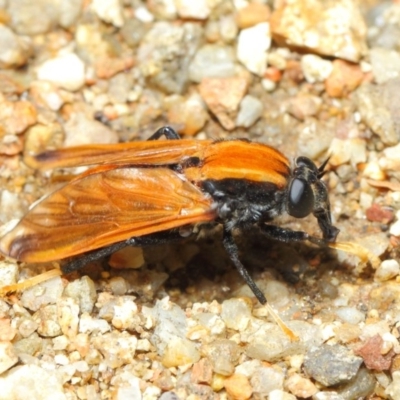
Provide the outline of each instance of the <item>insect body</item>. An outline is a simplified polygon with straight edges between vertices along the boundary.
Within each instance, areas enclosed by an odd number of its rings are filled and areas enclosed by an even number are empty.
[[[164,135],[168,140],[153,140],[126,144],[83,146],[46,152],[32,158],[31,163],[40,168],[71,167],[81,165],[100,164],[80,175],[36,204],[13,229],[0,239],[0,252],[23,262],[47,262],[82,255],[63,267],[64,273],[79,268],[89,261],[100,258],[128,245],[138,246],[156,244],[177,238],[183,226],[213,221],[223,224],[223,243],[232,261],[260,302],[264,304],[266,300],[240,261],[232,233],[236,229],[244,230],[256,225],[269,237],[286,242],[307,240],[319,244],[334,242],[339,231],[332,225],[327,190],[321,179],[324,166],[317,168],[309,158],[299,157],[294,168],[290,168],[288,159],[274,148],[244,140],[212,141],[180,140],[173,128],[165,127],[158,130],[150,139],[158,139]],[[267,223],[285,212],[299,219],[313,213],[323,234],[323,239],[313,237],[304,232],[281,228]]]

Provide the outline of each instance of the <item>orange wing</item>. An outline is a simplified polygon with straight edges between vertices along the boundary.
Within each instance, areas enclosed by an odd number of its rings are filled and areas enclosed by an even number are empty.
[[[61,167],[73,167],[86,165],[103,164],[136,165],[168,165],[180,163],[189,157],[202,157],[205,148],[213,142],[209,140],[203,141],[194,140],[190,139],[186,140],[163,140],[145,141],[115,144],[78,146],[51,151],[46,151],[36,156],[26,155],[25,162],[31,167],[37,169],[51,169]]]
[[[216,214],[212,209],[212,200],[184,178],[168,168],[140,168],[109,166],[101,166],[90,170],[76,178],[35,205],[10,232],[0,239],[0,251],[19,260],[29,262],[45,262],[61,259],[106,246],[127,239],[179,227],[186,224],[213,220]]]

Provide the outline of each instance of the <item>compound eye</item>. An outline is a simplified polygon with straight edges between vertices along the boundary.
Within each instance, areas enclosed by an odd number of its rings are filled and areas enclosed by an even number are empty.
[[[314,205],[314,195],[311,187],[305,180],[296,178],[292,180],[289,190],[288,209],[288,213],[292,216],[298,218],[304,218],[312,212]]]

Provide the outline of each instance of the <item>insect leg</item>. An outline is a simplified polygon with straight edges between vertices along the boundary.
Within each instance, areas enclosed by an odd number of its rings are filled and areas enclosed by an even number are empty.
[[[223,244],[232,261],[240,274],[246,282],[260,303],[264,305],[267,301],[264,295],[253,280],[244,266],[241,262],[238,255],[238,249],[233,237],[231,231],[224,226],[223,240]]]
[[[119,242],[103,248],[88,252],[73,259],[65,264],[61,266],[62,271],[64,274],[68,274],[74,271],[78,270],[82,268],[87,264],[91,262],[95,261],[101,258],[106,257],[117,251],[129,245],[125,240],[124,242]]]
[[[287,243],[292,242],[309,241],[320,246],[324,246],[328,243],[323,239],[317,238],[309,235],[308,233],[301,231],[295,231],[288,229],[278,227],[273,225],[261,224],[260,228],[263,233],[269,237],[276,240]]]
[[[173,128],[168,126],[164,126],[164,127],[159,128],[153,135],[148,138],[148,140],[156,140],[160,138],[161,136],[165,136],[166,139],[171,140],[177,140],[181,139],[179,135]]]
[[[180,230],[172,230],[170,231],[160,232],[139,237],[134,237],[124,241],[115,243],[109,246],[92,251],[79,256],[69,261],[61,267],[63,273],[67,274],[82,268],[89,263],[110,255],[128,246],[132,246],[136,247],[156,245],[173,242],[174,241],[181,240],[188,235],[187,234],[183,235]]]

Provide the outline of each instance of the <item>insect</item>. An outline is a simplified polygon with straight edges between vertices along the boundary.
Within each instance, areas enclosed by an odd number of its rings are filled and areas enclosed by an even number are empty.
[[[41,169],[87,165],[97,165],[72,179],[69,183],[45,197],[32,207],[19,223],[0,239],[0,252],[17,260],[31,263],[70,259],[62,268],[66,274],[89,262],[111,254],[126,246],[140,246],[158,244],[182,237],[182,227],[215,221],[223,225],[223,244],[233,263],[260,302],[265,305],[267,299],[257,286],[240,260],[232,232],[237,229],[244,231],[256,225],[266,236],[283,242],[308,241],[321,245],[336,241],[339,230],[332,225],[327,189],[322,179],[326,162],[318,168],[308,157],[298,157],[292,170],[287,158],[275,148],[246,140],[232,140],[220,141],[183,139],[170,127],[162,127],[147,141],[109,145],[80,146],[41,153],[31,159],[31,164]],[[312,213],[316,218],[322,233],[322,238],[316,238],[302,231],[295,231],[270,224],[275,217],[286,212],[295,218],[302,218]]]

